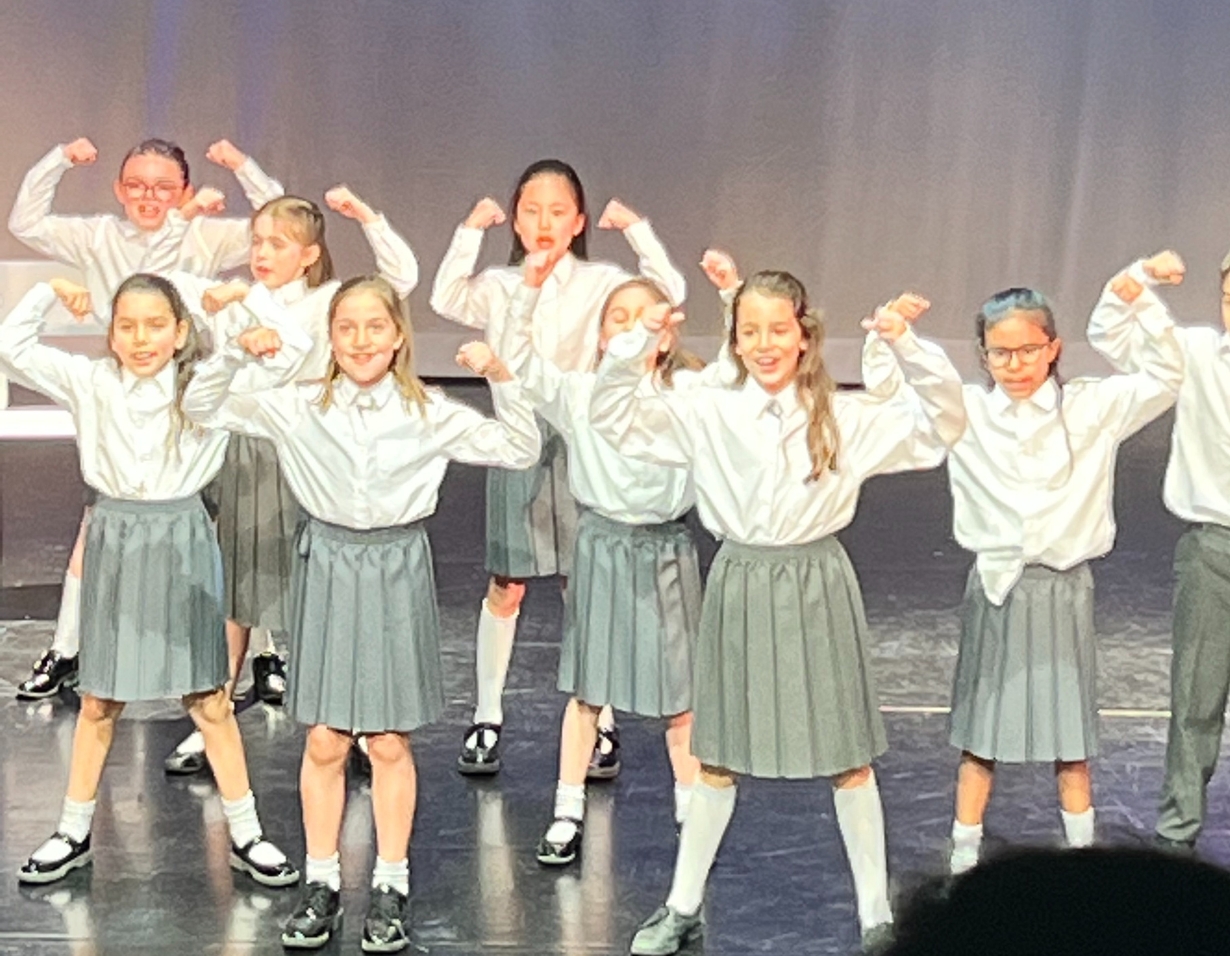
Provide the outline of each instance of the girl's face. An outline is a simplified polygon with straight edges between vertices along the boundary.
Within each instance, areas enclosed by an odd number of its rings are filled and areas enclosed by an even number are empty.
[[[635,286],[631,286],[615,294],[611,299],[603,316],[600,332],[599,347],[600,353],[604,352],[613,338],[620,333],[631,330],[644,312],[649,308],[658,304],[659,300],[646,289]],[[667,328],[660,334],[658,352],[664,352],[670,348],[675,337],[672,329]],[[651,357],[650,362],[652,366],[655,360]]]
[[[109,335],[110,346],[123,367],[138,377],[154,377],[174,359],[176,351],[185,345],[190,328],[186,321],[177,320],[167,300],[157,292],[131,291],[121,295],[115,305]]]
[[[1230,274],[1228,274],[1222,285],[1221,313],[1223,324],[1228,331],[1230,331]]]
[[[404,338],[396,322],[379,296],[368,290],[361,290],[348,295],[337,305],[330,327],[330,337],[333,353],[341,370],[360,387],[368,387],[378,382],[389,370],[397,351],[404,343]]]
[[[256,218],[251,228],[250,267],[254,279],[270,289],[277,289],[302,277],[320,257],[320,247],[314,243],[305,245],[295,235],[292,223],[264,213]]]
[[[119,178],[114,184],[114,193],[124,210],[126,218],[141,230],[153,232],[162,227],[169,212],[178,207],[188,196],[188,188],[179,165],[170,158],[155,154],[142,154],[130,158],[125,162]]]
[[[994,381],[1013,400],[1024,400],[1032,396],[1048,379],[1051,365],[1058,357],[1061,346],[1060,338],[1050,339],[1044,327],[1045,315],[1037,310],[1015,310],[1006,318],[987,328],[985,335],[984,354],[987,367]]]
[[[586,218],[579,210],[570,185],[563,176],[553,173],[544,173],[532,178],[523,188],[515,209],[513,228],[527,252],[550,251],[561,254],[569,248],[573,238],[584,230]]]
[[[742,360],[750,375],[767,393],[777,393],[792,383],[796,377],[800,360],[809,343],[795,314],[793,304],[789,299],[764,296],[753,290],[740,298],[735,319],[735,352]]]

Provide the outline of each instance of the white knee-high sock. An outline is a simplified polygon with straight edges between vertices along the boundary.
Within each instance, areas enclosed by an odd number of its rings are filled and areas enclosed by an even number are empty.
[[[978,862],[983,835],[983,827],[982,823],[971,825],[964,824],[954,819],[952,831],[952,850],[950,856],[950,871],[952,875],[958,875],[972,869]]]
[[[1061,816],[1067,845],[1072,848],[1088,847],[1093,845],[1095,832],[1095,809],[1091,807],[1082,813],[1071,813],[1061,809]]]
[[[477,696],[474,723],[503,723],[502,698],[516,631],[518,613],[508,617],[497,617],[489,609],[485,599],[482,605],[477,633],[476,658],[476,674]]]
[[[860,924],[865,929],[892,922],[892,915],[889,903],[884,818],[876,779],[874,773],[862,786],[834,790],[834,803],[839,826],[854,880]]]
[[[683,823],[672,887],[666,904],[680,914],[694,915],[702,906],[707,878],[733,813],[737,792],[737,786],[713,787],[698,779],[694,786],[688,814]]]
[[[61,602],[51,649],[64,657],[76,657],[79,651],[80,637],[80,598],[81,578],[69,572],[65,573]]]
[[[610,731],[614,730],[616,723],[613,708],[609,705],[604,705],[599,712],[598,726],[601,731]]]

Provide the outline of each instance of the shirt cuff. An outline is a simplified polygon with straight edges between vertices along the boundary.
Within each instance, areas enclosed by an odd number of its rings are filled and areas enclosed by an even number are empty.
[[[486,230],[469,227],[463,223],[455,231],[452,244],[452,250],[456,253],[478,256]]]
[[[894,341],[886,343],[899,358],[909,360],[923,355],[927,351],[923,345],[922,341],[917,335],[912,326],[908,325],[905,332]]]
[[[369,223],[361,223],[361,227],[366,235],[370,236],[374,234],[378,236],[386,232],[389,227],[387,219],[383,213],[375,212],[375,218]]]
[[[1155,287],[1159,285],[1158,281],[1149,275],[1144,268],[1144,259],[1135,261],[1127,271],[1128,276],[1142,285],[1151,288]]]

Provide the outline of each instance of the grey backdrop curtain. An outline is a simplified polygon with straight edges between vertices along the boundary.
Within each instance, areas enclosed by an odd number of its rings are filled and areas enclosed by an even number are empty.
[[[1190,261],[1190,283],[1171,297],[1184,318],[1216,321],[1216,268],[1229,243],[1227,176],[1230,157],[1230,4],[1208,0],[846,0],[842,2],[719,0],[338,2],[334,0],[6,0],[0,4],[0,205],[7,205],[26,169],[53,144],[86,134],[100,147],[99,165],[66,174],[56,209],[75,213],[114,208],[109,186],[122,151],[149,134],[176,138],[192,153],[195,181],[225,187],[233,210],[244,206],[230,173],[205,163],[203,149],[216,138],[229,136],[296,192],[315,199],[342,180],[390,216],[420,256],[424,275],[411,303],[428,371],[446,371],[457,329],[429,314],[426,293],[455,225],[484,193],[506,200],[519,170],[539,156],[558,155],[579,167],[595,215],[613,194],[650,217],[691,282],[690,333],[715,337],[720,323],[716,298],[694,265],[707,244],[729,248],[745,268],[778,267],[797,272],[827,312],[837,374],[857,378],[857,320],[871,306],[907,286],[925,292],[936,304],[926,328],[968,360],[974,310],[987,295],[1007,285],[1036,285],[1057,300],[1062,334],[1076,343],[1103,280],[1134,256],[1172,245]],[[371,264],[357,226],[332,216],[329,241],[344,274]],[[595,255],[632,262],[620,237],[600,234],[592,245]],[[484,261],[502,261],[509,243],[503,230],[492,234]],[[29,256],[6,232],[0,239],[0,258]]]

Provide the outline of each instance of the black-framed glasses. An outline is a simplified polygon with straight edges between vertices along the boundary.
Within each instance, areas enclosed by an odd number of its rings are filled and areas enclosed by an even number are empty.
[[[1041,344],[1030,344],[1013,348],[994,347],[986,348],[982,350],[989,366],[995,368],[1004,368],[1010,364],[1013,356],[1017,356],[1022,365],[1033,365],[1037,363],[1042,355],[1049,348],[1051,342]]]

